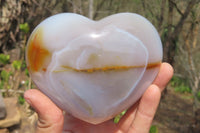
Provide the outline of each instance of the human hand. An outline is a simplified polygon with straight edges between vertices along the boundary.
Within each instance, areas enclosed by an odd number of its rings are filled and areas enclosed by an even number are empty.
[[[34,108],[37,113],[39,118],[37,124],[36,133],[63,133],[61,132],[68,133],[148,133],[159,103],[161,95],[161,93],[164,89],[171,78],[173,74],[173,69],[170,65],[166,63],[162,63],[160,69],[159,73],[152,85],[150,85],[143,95],[139,101],[130,108],[117,124],[116,124],[111,120],[105,122],[97,125],[90,124],[80,120],[66,113],[64,119],[63,111],[59,108],[46,96],[38,90],[34,89],[31,89],[25,92],[24,96],[27,102]]]

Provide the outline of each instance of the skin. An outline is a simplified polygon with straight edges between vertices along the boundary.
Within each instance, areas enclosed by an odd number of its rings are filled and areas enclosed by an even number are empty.
[[[173,68],[167,63],[162,63],[160,67],[159,73],[157,77],[154,81],[147,89],[139,101],[131,107],[118,123],[118,124],[113,123],[113,120],[110,120],[103,123],[97,125],[93,125],[82,121],[68,114],[63,115],[63,111],[59,108],[46,96],[38,90],[34,89],[31,89],[25,92],[24,96],[27,102],[34,108],[37,113],[39,117],[36,129],[36,133],[62,133],[63,129],[65,133],[148,133],[158,106],[162,92],[173,75]]]

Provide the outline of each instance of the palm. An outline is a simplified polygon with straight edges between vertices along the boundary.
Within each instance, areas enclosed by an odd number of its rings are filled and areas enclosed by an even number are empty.
[[[135,117],[135,115],[137,111],[138,103],[129,110],[127,112],[119,122],[119,123],[116,124],[112,121],[114,120],[110,120],[100,124],[95,125],[87,123],[78,119],[73,117],[74,116],[68,115],[65,116],[64,131],[67,132],[85,133],[120,133],[127,133],[127,131],[132,128],[130,128]]]
[[[116,125],[118,124],[115,124],[110,120],[101,124],[95,125],[94,125],[84,122],[72,117],[73,116],[67,116],[66,119],[67,117],[67,122],[65,122],[64,127],[64,131],[79,133],[91,133],[89,132],[94,133],[113,133],[119,130],[119,126]]]

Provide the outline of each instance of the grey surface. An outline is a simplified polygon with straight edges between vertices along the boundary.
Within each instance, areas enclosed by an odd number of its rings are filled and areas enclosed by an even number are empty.
[[[0,119],[4,119],[6,116],[6,110],[4,101],[2,97],[1,90],[0,92]]]

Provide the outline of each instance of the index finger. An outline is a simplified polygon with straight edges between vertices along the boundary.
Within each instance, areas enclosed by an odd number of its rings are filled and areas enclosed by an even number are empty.
[[[160,67],[159,73],[158,74],[155,80],[154,80],[153,84],[157,85],[161,90],[162,91],[163,91],[167,84],[169,82],[173,75],[173,71],[174,71],[172,66],[170,64],[166,63],[162,63]]]

